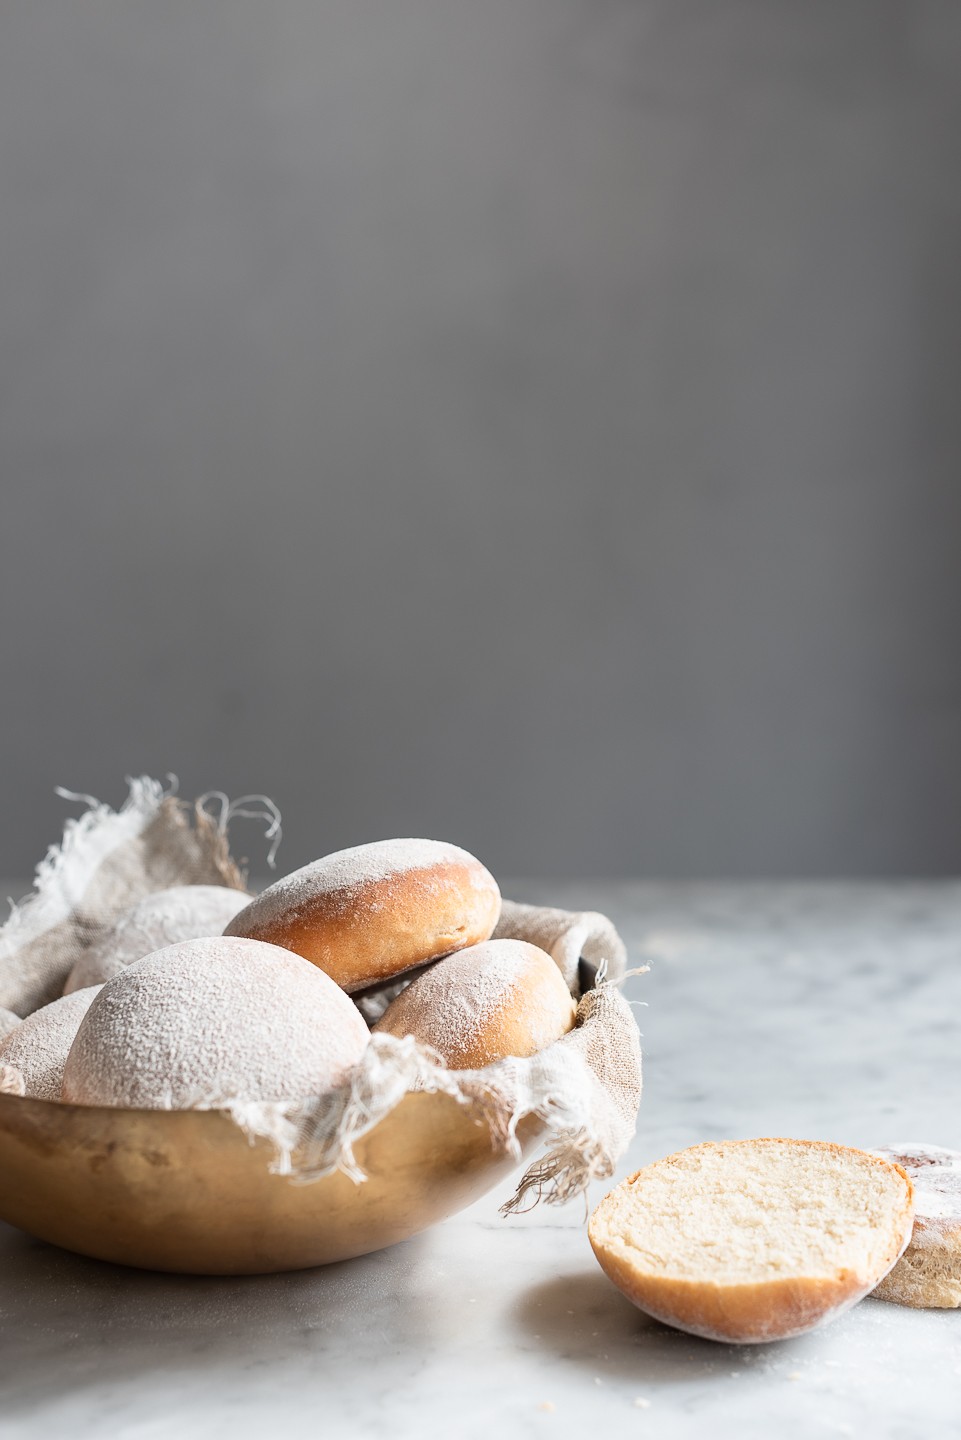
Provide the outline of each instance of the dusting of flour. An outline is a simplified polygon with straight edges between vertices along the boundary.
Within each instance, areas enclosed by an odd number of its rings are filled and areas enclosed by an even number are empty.
[[[76,1033],[90,1005],[100,990],[100,986],[92,986],[61,998],[34,1012],[20,1023],[0,1047],[0,1063],[14,1067],[23,1077],[25,1096],[48,1100],[60,1100],[64,1065]]]
[[[926,1231],[961,1227],[961,1152],[937,1146],[909,1143],[879,1149],[873,1152],[886,1160],[900,1165],[908,1174],[915,1188],[915,1243],[922,1241]]]
[[[215,936],[177,943],[132,964],[106,983],[81,1024],[65,1067],[63,1098],[75,1103],[161,1109],[210,1108],[234,1100],[290,1101],[324,1093],[340,1084],[369,1043],[369,1031],[350,999],[328,976],[300,956],[262,941]]]
[[[956,1309],[961,1307],[961,1151],[911,1142],[879,1149],[875,1154],[902,1167],[914,1185],[914,1221],[909,1245],[890,1273],[885,1276],[875,1293],[879,1299],[916,1308]]]
[[[162,948],[181,941],[220,935],[231,919],[248,904],[252,897],[244,891],[223,886],[183,885],[152,893],[124,914],[114,926],[82,953],[70,973],[64,988],[65,994],[107,981],[128,965]]]
[[[456,845],[425,839],[390,839],[335,852],[295,871],[276,882],[258,896],[255,903],[259,922],[268,925],[282,920],[320,896],[344,892],[350,893],[372,885],[386,885],[395,877],[412,872],[447,865],[467,868],[475,888],[486,890],[497,885],[477,859]]]
[[[524,1035],[529,1045],[523,1053],[533,1053],[558,1038],[572,1023],[574,1006],[559,971],[548,955],[526,942],[504,939],[485,942],[453,954],[425,971],[396,998],[375,1028],[397,1035],[408,1033],[437,1050],[452,1065],[491,1045],[493,1036],[504,1027]]]

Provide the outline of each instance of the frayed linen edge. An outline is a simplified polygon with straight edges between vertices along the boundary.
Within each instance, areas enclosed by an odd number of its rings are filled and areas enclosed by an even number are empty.
[[[118,812],[89,796],[73,797],[69,791],[66,797],[83,799],[90,806],[81,816],[66,820],[61,844],[51,846],[36,868],[33,891],[19,903],[11,903],[11,914],[0,930],[0,960],[67,920],[74,912],[75,904],[81,900],[94,874],[109,854],[126,841],[139,837],[158,813],[168,794],[161,782],[141,776],[127,777],[128,795]]]
[[[208,1100],[205,1107],[223,1109],[244,1132],[252,1145],[259,1137],[268,1141],[275,1151],[268,1170],[300,1184],[310,1184],[338,1170],[360,1185],[368,1178],[354,1155],[354,1146],[392,1112],[409,1093],[443,1093],[465,1106],[478,1104],[490,1128],[494,1149],[507,1147],[520,1158],[520,1149],[515,1137],[505,1135],[499,1148],[504,1126],[497,1121],[503,1110],[503,1099],[484,1078],[490,1071],[449,1071],[435,1052],[410,1037],[400,1039],[387,1035],[374,1035],[346,1085],[328,1094],[294,1102],[259,1102],[228,1098],[213,1106]]]
[[[145,775],[127,778],[128,795],[118,810],[92,796],[57,787],[56,793],[66,799],[83,802],[89,807],[79,816],[66,819],[61,843],[51,845],[35,869],[33,891],[17,903],[10,899],[10,914],[0,929],[0,963],[75,915],[95,874],[114,851],[143,835],[167,805],[175,809],[178,823],[186,827],[192,807],[197,840],[226,887],[245,890],[247,874],[231,858],[227,837],[228,821],[235,816],[247,816],[267,821],[266,837],[272,841],[268,859],[271,864],[282,833],[280,811],[267,797],[246,796],[233,803],[224,795],[224,812],[212,817],[203,805],[209,796],[201,796],[192,806],[176,797],[177,777],[168,775],[169,789],[160,781]],[[249,809],[248,801],[263,802],[260,810]]]
[[[367,1179],[353,1147],[391,1113],[408,1093],[442,1093],[477,1112],[477,1118],[489,1128],[493,1153],[508,1153],[519,1162],[523,1152],[516,1133],[523,1119],[534,1115],[544,1126],[547,1152],[528,1168],[501,1212],[508,1215],[540,1203],[562,1204],[584,1193],[592,1180],[610,1175],[626,1143],[614,1154],[600,1142],[589,1123],[601,1083],[584,1059],[559,1041],[528,1059],[511,1058],[477,1071],[449,1071],[434,1053],[409,1037],[402,1039],[376,1034],[348,1084],[331,1094],[296,1103],[225,1100],[213,1107],[224,1110],[253,1143],[264,1138],[275,1150],[268,1169],[298,1184],[310,1184],[338,1170],[359,1185]]]

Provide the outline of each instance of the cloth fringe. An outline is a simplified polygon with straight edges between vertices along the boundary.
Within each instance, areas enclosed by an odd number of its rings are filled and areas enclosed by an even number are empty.
[[[0,932],[0,1005],[23,1018],[61,995],[66,978],[80,954],[146,894],[178,885],[198,883],[245,889],[245,876],[230,856],[225,822],[179,799],[159,781],[143,776],[128,779],[128,796],[118,811],[92,797],[59,790],[66,799],[79,799],[89,806],[83,815],[66,821],[61,843],[51,847],[36,869],[33,893],[13,908]]]
[[[610,1175],[633,1134],[641,1090],[641,1059],[637,1028],[630,1007],[615,985],[604,984],[581,998],[573,1032],[527,1059],[512,1058],[475,1071],[448,1071],[435,1054],[411,1039],[374,1034],[348,1085],[334,1094],[294,1105],[227,1100],[209,1108],[224,1108],[251,1139],[264,1137],[275,1147],[271,1170],[306,1184],[338,1169],[360,1184],[366,1179],[354,1153],[357,1142],[385,1119],[409,1092],[444,1093],[475,1112],[490,1130],[492,1149],[522,1158],[517,1133],[521,1120],[534,1115],[542,1124],[547,1151],[524,1174],[503,1213],[526,1208],[522,1202],[560,1204],[583,1192],[593,1179]]]

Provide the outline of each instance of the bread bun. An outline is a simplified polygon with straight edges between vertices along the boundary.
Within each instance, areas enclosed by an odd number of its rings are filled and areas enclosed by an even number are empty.
[[[835,1316],[869,1293],[895,1263],[910,1237],[913,1209],[912,1184],[902,1169],[865,1152],[825,1143],[778,1138],[701,1144],[645,1167],[616,1187],[599,1205],[589,1223],[589,1237],[597,1259],[608,1276],[636,1306],[669,1325],[712,1340],[747,1343],[777,1340],[802,1333]]]
[[[122,916],[118,922],[86,949],[73,966],[64,988],[64,994],[105,982],[130,964],[166,946],[186,940],[220,935],[231,919],[250,902],[250,895],[242,890],[214,885],[183,885],[149,894]]]
[[[210,1108],[233,1098],[274,1101],[302,1098],[334,1089],[361,1056],[370,1034],[352,1002],[328,977],[296,955],[258,941],[217,937],[180,942],[132,964],[105,984],[81,1023],[64,1069],[63,1098],[74,1103],[156,1109]]]
[[[523,941],[506,939],[483,942],[444,958],[410,983],[391,1003],[373,1030],[401,1037],[410,1035],[439,1052],[450,1069],[476,1069],[505,1057],[532,1055],[572,1029],[576,1007],[555,962],[543,951]]]
[[[904,1169],[912,1181],[915,1191],[915,1216],[911,1240],[903,1255],[873,1293],[876,1298],[915,1308],[961,1308],[961,1152],[931,1145],[904,1144],[880,1149],[874,1153]]]
[[[60,1101],[63,1073],[66,1059],[78,1029],[91,1003],[99,992],[100,986],[92,986],[61,998],[34,1012],[19,1023],[0,1047],[0,1062],[14,1067],[23,1077],[25,1093],[28,1097]]]
[[[473,856],[454,846],[421,838],[383,841],[337,852],[296,871],[266,889],[226,926],[226,935],[260,940],[291,950],[327,973],[347,992],[362,990],[429,961],[489,938],[500,912],[500,894],[495,880]]]

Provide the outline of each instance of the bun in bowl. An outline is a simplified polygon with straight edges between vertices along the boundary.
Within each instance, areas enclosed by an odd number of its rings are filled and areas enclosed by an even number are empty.
[[[373,1029],[399,1037],[410,1035],[437,1051],[451,1069],[477,1069],[508,1056],[526,1057],[544,1048],[572,1029],[575,1012],[573,1000],[556,964],[543,950],[522,940],[504,939],[484,942],[443,959],[412,981],[393,1001]]]
[[[304,1098],[329,1091],[342,1082],[369,1042],[369,1032],[352,1002],[327,976],[288,951],[256,941],[218,937],[178,943],[132,964],[104,985],[82,1021],[64,1067],[63,1099],[74,1104],[156,1109],[209,1108],[232,1099],[277,1101]]]
[[[349,993],[364,990],[437,958],[489,938],[500,915],[500,893],[494,877],[471,854],[455,846],[425,839],[399,839],[382,841],[337,852],[297,870],[265,890],[233,918],[223,933],[281,946],[309,960]]]

